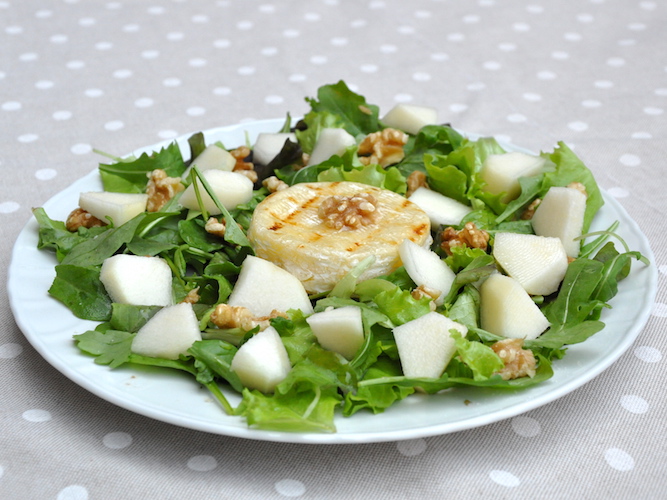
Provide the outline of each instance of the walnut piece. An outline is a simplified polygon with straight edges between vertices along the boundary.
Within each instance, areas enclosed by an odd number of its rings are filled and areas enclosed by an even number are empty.
[[[190,290],[186,296],[182,301],[182,303],[185,303],[196,304],[200,299],[201,298],[198,292],[199,292],[200,287],[197,287],[191,290]]]
[[[478,248],[486,251],[488,246],[489,237],[489,233],[483,230],[477,228],[473,222],[467,222],[462,230],[458,231],[452,227],[448,227],[442,232],[441,239],[441,247],[448,255],[452,255],[451,248],[458,246],[465,246],[471,248]]]
[[[582,183],[578,182],[573,182],[569,184],[568,183],[567,188],[575,189],[581,192],[588,198],[588,194],[585,187]]]
[[[165,171],[161,169],[156,169],[148,174],[149,179],[146,190],[148,196],[147,207],[147,212],[157,212],[176,194],[184,189],[181,179],[177,177],[169,177]]]
[[[271,193],[273,193],[285,189],[289,187],[289,185],[275,176],[270,176],[262,181],[262,185]]]
[[[536,372],[536,361],[532,351],[523,349],[523,339],[504,339],[493,344],[491,347],[495,353],[499,356],[505,365],[498,373],[504,380],[508,380],[528,376],[532,378]]]
[[[210,316],[210,321],[218,327],[224,329],[239,328],[246,331],[250,331],[259,325],[261,332],[270,325],[270,319],[278,317],[282,317],[287,318],[286,314],[277,310],[273,310],[269,316],[255,317],[250,310],[242,306],[231,306],[227,304],[218,304]]]
[[[523,220],[531,220],[533,217],[537,208],[541,202],[542,201],[540,198],[536,198],[536,199],[532,201],[524,211],[521,216],[522,221]]]
[[[384,130],[372,133],[366,136],[360,144],[358,150],[361,163],[366,165],[373,164],[378,164],[384,167],[400,162],[404,157],[404,153],[403,146],[408,142],[408,135],[402,131],[390,128]]]
[[[106,226],[107,224],[81,208],[75,208],[68,216],[65,223],[67,230],[74,232],[80,227],[88,228]]]
[[[441,292],[425,286],[426,285],[419,285],[418,287],[412,290],[411,295],[415,300],[418,300],[425,297],[432,299],[429,303],[430,310],[435,310],[436,308],[435,300],[441,295]]]
[[[220,237],[224,237],[226,229],[225,222],[214,217],[210,217],[205,224],[205,230],[210,234],[215,235]]]
[[[236,159],[236,163],[232,170],[246,176],[254,183],[258,181],[258,175],[254,169],[254,164],[246,161],[247,158],[250,154],[250,149],[246,146],[241,146],[229,152]]]
[[[370,193],[360,193],[352,196],[333,195],[325,199],[319,207],[318,214],[326,226],[333,229],[339,230],[345,227],[352,229],[356,229],[362,226],[366,226],[375,222],[376,217],[377,201]]]
[[[427,175],[423,172],[415,170],[407,178],[407,188],[406,197],[408,197],[413,193],[419,188],[422,187],[429,188],[427,181]]]

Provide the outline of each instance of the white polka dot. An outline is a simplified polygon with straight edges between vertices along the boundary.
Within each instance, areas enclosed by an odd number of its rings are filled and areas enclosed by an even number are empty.
[[[414,439],[402,441],[398,441],[396,445],[398,450],[402,455],[410,457],[419,455],[423,453],[427,448],[427,443],[424,439],[418,438],[420,439]]]
[[[410,26],[404,25],[399,27],[397,30],[399,34],[408,35],[414,34],[416,30],[413,26]]]
[[[654,363],[659,362],[662,358],[662,354],[658,349],[648,346],[640,346],[636,348],[635,347],[634,352],[635,356],[641,360],[648,363]]]
[[[164,13],[165,12],[165,8],[161,6],[152,6],[147,9],[147,13],[154,15],[160,15]]]
[[[646,107],[642,110],[645,114],[655,116],[662,115],[664,111],[662,108],[654,107]]]
[[[528,12],[538,14],[543,12],[544,11],[544,7],[540,5],[529,5],[525,7]]]
[[[109,42],[99,42],[94,45],[95,49],[102,51],[104,51],[109,50],[113,48],[113,43]]]
[[[245,66],[238,68],[237,72],[241,75],[247,76],[252,75],[256,72],[256,71],[255,67],[251,66]]]
[[[35,173],[35,177],[39,180],[50,180],[56,177],[58,172],[54,169],[50,168],[45,168],[43,169],[37,170]]]
[[[628,25],[628,29],[632,31],[642,31],[646,29],[646,25],[642,23],[632,23]]]
[[[667,96],[667,88],[659,88],[654,90],[654,93],[659,96]]]
[[[524,99],[530,102],[538,102],[542,100],[542,96],[540,94],[532,93],[524,93],[523,96]]]
[[[139,31],[140,30],[140,26],[136,24],[128,24],[123,26],[123,31],[129,33],[134,33]]]
[[[635,167],[641,164],[641,160],[638,156],[631,154],[625,154],[620,157],[619,158],[619,162],[624,165],[630,167]]]
[[[136,99],[134,103],[135,107],[140,108],[145,108],[153,106],[154,102],[153,99],[147,97]]]
[[[5,214],[7,214],[15,212],[19,210],[20,206],[18,203],[12,201],[8,201],[6,202],[1,202],[0,205],[0,213]]]
[[[37,60],[39,58],[38,54],[34,53],[24,53],[19,56],[19,60],[25,62],[29,62]]]
[[[131,435],[125,432],[113,432],[106,434],[103,438],[103,443],[107,448],[114,449],[122,449],[127,447],[131,444],[133,440]]]
[[[466,15],[462,18],[463,22],[467,24],[471,24],[478,23],[480,20],[480,16],[471,14],[472,15]]]
[[[306,491],[305,485],[301,481],[290,479],[285,479],[279,481],[275,483],[275,490],[281,495],[287,497],[298,497],[303,495]]]
[[[209,22],[209,17],[206,15],[202,14],[199,14],[192,16],[191,20],[193,23],[200,24],[204,24]]]
[[[380,0],[374,0],[369,3],[368,8],[371,9],[377,10],[378,9],[383,9],[386,7],[386,3],[384,1]]]
[[[532,418],[523,416],[519,416],[511,419],[511,426],[515,433],[523,437],[534,437],[540,434],[541,430],[541,427],[538,421]]]
[[[558,60],[564,60],[569,59],[570,56],[568,52],[562,51],[554,51],[550,54],[552,58]]]
[[[260,53],[264,56],[270,57],[275,55],[279,52],[277,47],[265,47],[260,50]]]
[[[57,496],[57,500],[88,500],[89,497],[87,489],[83,486],[79,485],[70,485],[60,491]]]
[[[591,23],[594,21],[594,17],[590,14],[586,13],[581,13],[576,16],[577,21],[587,24]]]
[[[599,80],[594,82],[594,86],[597,88],[602,89],[609,89],[614,87],[614,83],[612,81],[606,80]]]
[[[389,44],[384,44],[380,46],[380,51],[383,53],[388,54],[392,54],[397,52],[398,50],[397,46]]]
[[[178,132],[173,130],[160,130],[157,135],[162,139],[170,139],[178,136]]]
[[[366,26],[367,25],[367,21],[363,19],[357,19],[352,21],[351,20],[350,26],[353,28],[362,28]]]
[[[73,60],[66,63],[66,67],[69,69],[81,69],[85,66],[85,62],[78,60]]]
[[[414,16],[419,19],[428,19],[432,17],[432,13],[430,11],[422,10],[419,10],[415,11]]]
[[[1,479],[4,473],[4,469],[1,465],[0,468],[0,477]]]
[[[667,304],[660,302],[656,302],[653,306],[651,314],[654,316],[663,318],[667,316]]]
[[[121,69],[113,72],[112,75],[114,78],[121,79],[125,79],[131,77],[133,73],[131,70],[127,69]]]
[[[123,129],[125,125],[122,121],[118,120],[114,120],[108,122],[104,124],[104,128],[108,131],[117,131]]]
[[[64,110],[60,110],[55,112],[54,112],[52,116],[54,120],[60,121],[64,121],[69,119],[73,116],[71,111]]]
[[[176,87],[180,86],[182,82],[179,78],[174,77],[170,77],[163,80],[163,86],[168,87]]]
[[[91,152],[92,150],[92,146],[88,144],[82,143],[78,144],[75,144],[70,148],[71,152],[78,155],[87,154]]]
[[[449,33],[447,36],[447,40],[453,42],[461,42],[465,40],[465,35],[461,33]]]
[[[42,19],[51,18],[53,14],[54,13],[50,10],[43,9],[36,12],[35,13],[35,17]]]
[[[81,18],[78,22],[79,25],[83,27],[87,27],[95,25],[97,21],[93,18],[87,17],[85,18]]]
[[[520,481],[517,477],[510,473],[506,471],[498,470],[492,470],[489,474],[490,479],[496,483],[502,486],[509,487],[515,487],[520,485]]]
[[[242,20],[236,23],[237,30],[238,29],[242,31],[246,31],[252,29],[254,25],[252,21],[246,20]]]
[[[56,44],[61,44],[65,43],[69,40],[68,39],[67,35],[61,34],[55,34],[57,35],[52,35],[49,39],[50,42]]]
[[[394,95],[394,100],[395,102],[404,103],[410,102],[413,100],[413,96],[409,94],[401,93]]]
[[[649,408],[648,402],[640,396],[632,395],[623,395],[620,399],[620,403],[623,408],[632,413],[637,414],[643,414],[647,412]]]
[[[537,78],[541,80],[552,80],[556,78],[557,78],[557,76],[554,72],[548,71],[544,70],[546,71],[541,71],[537,73]]]
[[[274,5],[268,4],[263,4],[258,7],[258,10],[263,13],[273,13],[276,11],[276,7]]]
[[[159,56],[160,52],[156,50],[146,50],[141,52],[141,57],[145,59],[155,59]]]
[[[167,40],[172,41],[180,41],[184,39],[185,35],[181,32],[171,32],[166,35]]]
[[[581,102],[581,106],[588,108],[596,108],[600,107],[602,103],[597,100],[589,99]]]
[[[604,457],[608,464],[614,469],[621,471],[631,471],[634,467],[634,459],[626,452],[618,448],[611,448],[605,451]]]
[[[206,113],[206,109],[204,107],[198,106],[193,106],[186,109],[186,114],[193,117],[202,116]]]
[[[577,132],[581,132],[586,131],[589,127],[587,123],[579,121],[573,121],[575,122],[571,122],[567,125],[569,129]]]
[[[290,82],[292,82],[296,83],[306,81],[307,77],[303,74],[293,74],[288,77],[288,78]]]
[[[636,139],[652,139],[653,137],[651,133],[643,131],[640,131],[632,133],[631,138]]]
[[[207,65],[207,60],[202,58],[194,58],[188,61],[189,66],[194,67],[203,67]]]
[[[281,104],[284,102],[284,98],[282,96],[274,95],[270,95],[265,97],[264,101],[268,104]]]
[[[216,459],[214,457],[207,455],[198,455],[190,458],[187,463],[188,468],[195,471],[201,472],[205,472],[210,471],[216,468],[218,464]]]
[[[654,10],[658,7],[657,6],[656,2],[650,1],[643,1],[639,3],[640,7],[641,8],[645,10],[650,10],[650,11]]]
[[[429,73],[423,72],[417,72],[413,73],[412,78],[414,81],[421,82],[431,81],[431,76]]]
[[[518,22],[520,23],[514,23],[511,28],[515,31],[520,32],[526,32],[530,30],[532,28],[526,23],[522,23]]]
[[[563,38],[567,41],[578,41],[582,40],[583,36],[579,33],[573,32],[568,32],[563,35]]]
[[[285,38],[296,38],[300,36],[300,32],[298,30],[292,29],[287,29],[282,32],[282,33]]]
[[[474,82],[467,85],[466,88],[471,91],[480,91],[486,88],[486,84],[482,82]]]
[[[7,111],[14,111],[19,110],[22,108],[22,104],[20,102],[16,101],[8,101],[2,104],[2,110]]]
[[[309,13],[305,13],[303,17],[305,21],[312,22],[316,22],[320,20],[321,19],[321,15],[317,13],[313,12],[307,12]]]
[[[517,49],[517,45],[513,43],[507,42],[503,42],[498,45],[498,49],[505,52],[511,52],[516,50]]]
[[[104,91],[100,89],[87,89],[83,92],[85,96],[93,98],[100,97],[104,95]]]
[[[21,344],[15,343],[8,343],[0,345],[0,359],[9,359],[17,357],[23,352],[23,348]]]
[[[231,44],[230,40],[224,39],[218,39],[213,42],[213,46],[217,48],[227,48],[231,46]]]
[[[466,104],[460,103],[454,103],[449,106],[450,111],[454,113],[460,113],[465,111],[469,108]]]
[[[228,87],[217,87],[213,89],[214,96],[215,95],[225,96],[231,94],[231,89]]]
[[[507,120],[511,123],[522,123],[527,121],[527,117],[524,115],[519,113],[515,113],[507,116]]]
[[[15,35],[22,34],[24,30],[23,27],[19,26],[9,26],[5,28],[5,32],[10,35]]]
[[[624,188],[620,187],[613,187],[607,190],[608,194],[609,194],[615,198],[625,198],[629,196],[629,192]]]
[[[431,60],[439,62],[446,61],[450,59],[449,55],[445,53],[439,52],[438,53],[434,53],[430,55]]]
[[[318,65],[322,65],[327,64],[328,60],[327,56],[321,55],[315,55],[310,58],[310,62],[313,64]]]
[[[348,44],[348,39],[344,37],[335,37],[330,40],[330,44],[336,46],[344,46]]]
[[[622,39],[617,42],[617,44],[620,46],[624,46],[624,47],[636,45],[637,41],[634,39]]]
[[[23,134],[18,137],[17,140],[22,143],[29,143],[34,142],[40,138],[37,134],[29,133],[27,134]]]
[[[49,411],[37,409],[28,410],[23,413],[22,416],[26,421],[33,422],[43,422],[51,420],[52,417]]]
[[[609,58],[606,62],[607,65],[613,67],[620,67],[624,66],[626,62],[624,59],[617,57],[612,57],[614,58]]]
[[[379,69],[377,65],[373,64],[365,64],[360,67],[360,70],[364,73],[373,74],[371,73],[376,73]]]
[[[54,84],[54,82],[49,80],[40,80],[35,83],[35,88],[39,89],[40,90],[47,90],[53,88]]]

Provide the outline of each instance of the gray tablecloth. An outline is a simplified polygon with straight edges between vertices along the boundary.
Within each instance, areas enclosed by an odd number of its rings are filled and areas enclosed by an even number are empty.
[[[440,118],[467,132],[496,136],[535,151],[551,149],[559,139],[571,145],[593,171],[601,187],[620,202],[650,239],[660,276],[658,292],[648,324],[628,351],[597,378],[557,401],[511,419],[456,433],[405,441],[350,445],[303,445],[247,440],[180,428],[123,410],[75,385],[40,357],[14,323],[4,286],[0,292],[0,499],[212,498],[665,498],[667,482],[667,391],[665,383],[666,326],[665,182],[667,82],[667,5],[660,1],[597,0],[548,2],[544,0],[413,1],[373,0],[264,1],[214,0],[0,0],[0,211],[1,279],[5,283],[14,240],[31,216],[30,210],[98,166],[93,147],[117,155],[182,134],[238,122],[303,114],[308,109],[303,97],[313,96],[320,85],[343,80],[385,111],[398,101],[436,107]]]

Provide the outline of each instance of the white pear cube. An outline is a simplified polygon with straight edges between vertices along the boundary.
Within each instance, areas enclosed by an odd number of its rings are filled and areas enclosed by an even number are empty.
[[[233,209],[240,204],[247,203],[252,198],[253,192],[253,182],[247,177],[239,173],[226,171],[215,169],[209,169],[201,173],[212,188],[212,190],[223,206],[228,210]],[[221,211],[214,202],[212,197],[206,191],[200,179],[196,179],[197,183],[204,208],[212,215],[219,215]],[[193,184],[190,184],[184,191],[179,201],[183,207],[193,210],[200,210]]]
[[[267,260],[253,256],[248,256],[244,261],[235,286],[228,300],[228,304],[232,306],[242,306],[247,308],[256,316],[268,316],[275,310],[284,312],[290,309],[299,309],[305,314],[311,314],[313,310],[312,305],[302,283],[292,274]]]
[[[168,306],[160,310],[140,328],[132,342],[131,350],[135,353],[146,356],[170,359],[178,359],[181,354],[186,354],[193,343],[202,339],[197,318],[190,303],[181,303],[176,305]]]
[[[173,304],[172,293],[172,274],[169,265],[162,259],[158,257],[140,256],[128,254],[118,254],[105,259],[101,267],[100,280],[114,303],[136,305],[167,306]]]
[[[255,389],[265,393],[271,393],[280,382],[285,379],[291,370],[291,366],[287,352],[277,331],[272,326],[256,334],[240,347],[232,360],[231,365],[232,370],[237,373],[243,385],[250,389]]]
[[[338,308],[315,313],[306,319],[320,345],[325,349],[337,352],[349,360],[353,358],[364,342],[364,334],[361,309],[355,306],[346,306]]]
[[[441,225],[458,225],[461,221],[472,209],[468,206],[433,190],[424,187],[420,187],[411,194],[408,199],[414,203],[428,215],[432,225],[436,226]]]
[[[481,328],[494,334],[509,338],[535,339],[550,326],[545,316],[518,281],[510,277],[498,273],[490,275],[480,287],[480,320]]]
[[[489,155],[483,163],[480,173],[481,177],[486,184],[483,189],[493,194],[498,194],[505,193],[501,199],[506,203],[517,197],[520,193],[519,177],[529,177],[540,173],[546,162],[545,158],[520,152],[508,152],[510,153]]]
[[[95,217],[108,224],[107,217],[111,218],[115,226],[118,227],[146,210],[148,195],[141,193],[92,192],[85,192],[80,194],[79,201],[79,207],[88,212]]]
[[[467,334],[467,328],[437,312],[430,312],[425,315],[394,328],[393,334],[396,341],[400,360],[404,376],[412,378],[436,378],[440,377],[456,352],[455,340],[451,338],[450,330],[457,330],[464,338]]]
[[[557,290],[567,270],[568,264],[568,258],[562,243],[559,238],[515,233],[496,233],[493,248],[493,256],[506,273],[517,280],[530,295],[549,295]]]
[[[455,278],[455,274],[451,269],[440,257],[440,256],[428,248],[425,248],[406,238],[399,247],[399,254],[404,267],[407,273],[417,286],[422,286],[429,290],[433,290],[439,292],[439,296],[435,299],[435,305],[442,305],[445,297],[448,293]]]
[[[416,135],[423,126],[437,124],[437,111],[433,108],[413,105],[401,103],[396,105],[385,114],[381,121],[388,127],[395,128],[411,134]]]
[[[193,160],[192,164],[197,166],[202,171],[212,169],[216,169],[231,172],[236,164],[236,160],[232,154],[226,150],[214,144],[208,146]]]
[[[287,140],[296,143],[297,141],[295,133],[260,133],[257,138],[253,150],[253,158],[254,162],[264,165],[268,165],[282,150]]]
[[[334,155],[342,155],[348,147],[353,146],[356,142],[354,137],[342,128],[325,128],[321,130],[308,162],[309,165],[315,165],[324,162]]]
[[[531,221],[535,233],[541,236],[558,237],[562,242],[568,257],[576,258],[579,254],[582,242],[574,240],[582,235],[587,197],[584,193],[574,188],[562,187],[551,187],[538,206]]]

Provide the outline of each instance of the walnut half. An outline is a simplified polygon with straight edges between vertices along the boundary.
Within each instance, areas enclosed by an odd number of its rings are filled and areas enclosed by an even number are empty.
[[[508,380],[526,376],[533,377],[536,372],[536,361],[532,351],[523,349],[523,339],[505,339],[490,346],[496,354],[501,358],[505,366],[498,373],[504,380]]]
[[[74,232],[80,227],[88,228],[105,226],[107,224],[81,208],[75,208],[68,216],[65,223],[67,230]]]
[[[165,171],[161,169],[154,169],[148,176],[149,178],[146,190],[148,196],[147,207],[147,212],[157,212],[176,194],[184,189],[184,187],[179,177],[169,177]]]
[[[338,230],[345,228],[356,229],[362,226],[367,226],[375,222],[376,216],[377,200],[369,193],[360,193],[353,196],[344,196],[336,195],[326,198],[319,207],[318,214],[327,227]]]
[[[374,132],[366,136],[359,146],[358,151],[361,163],[366,165],[373,164],[378,164],[384,167],[400,162],[404,157],[404,153],[403,146],[408,142],[408,135],[401,131],[391,128],[387,128],[380,131]]]
[[[263,330],[270,326],[270,319],[278,317],[288,317],[283,313],[275,310],[268,316],[258,317],[254,316],[250,310],[242,306],[231,306],[227,304],[218,304],[212,313],[210,317],[211,322],[220,328],[226,329],[237,328],[247,331],[249,331],[258,326]]]
[[[479,248],[486,251],[490,237],[488,232],[477,228],[473,222],[467,222],[462,230],[458,231],[452,227],[448,227],[442,232],[441,239],[441,247],[448,255],[452,254],[451,248],[457,246],[465,246],[471,248]]]

